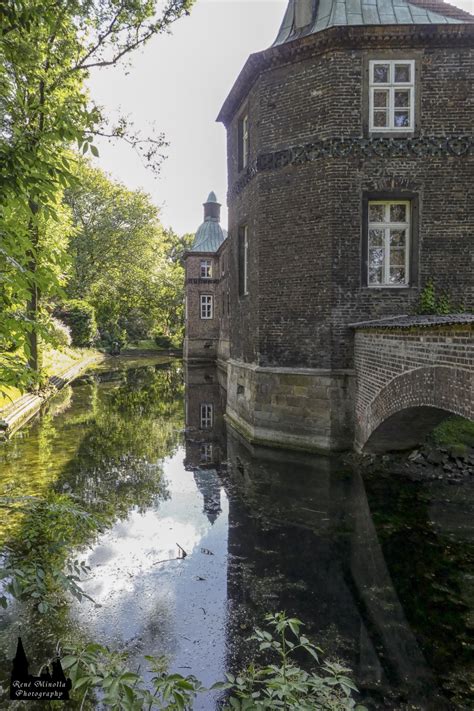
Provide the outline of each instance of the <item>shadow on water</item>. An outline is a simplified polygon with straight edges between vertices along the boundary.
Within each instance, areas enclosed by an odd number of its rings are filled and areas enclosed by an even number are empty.
[[[375,709],[462,709],[474,706],[472,659],[474,604],[472,558],[474,493],[473,488],[415,484],[380,475],[365,480],[338,460],[251,446],[231,431],[226,432],[223,416],[225,405],[225,375],[211,368],[187,368],[185,399],[182,365],[151,361],[144,363],[116,359],[58,396],[33,424],[0,448],[1,495],[45,495],[50,491],[71,493],[90,511],[104,515],[105,528],[95,541],[69,539],[92,569],[84,588],[95,602],[71,602],[46,620],[28,606],[12,605],[0,620],[0,681],[6,686],[19,626],[29,655],[39,663],[52,654],[57,639],[91,640],[129,651],[131,667],[143,666],[143,654],[168,654],[171,670],[195,674],[207,685],[249,662],[254,650],[247,640],[254,625],[261,625],[266,612],[284,609],[305,621],[307,633],[330,655],[350,663],[369,706]],[[21,539],[29,518],[11,517],[2,526],[1,541]],[[216,696],[199,699],[194,708],[209,711],[219,705]]]

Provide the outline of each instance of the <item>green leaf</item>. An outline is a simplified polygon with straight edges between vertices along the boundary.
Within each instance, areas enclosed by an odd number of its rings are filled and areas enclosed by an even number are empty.
[[[119,677],[120,681],[120,682],[129,683],[134,683],[140,680],[140,676],[137,674],[129,672],[126,672]]]
[[[85,676],[75,680],[74,689],[77,690],[91,683],[91,679],[89,676]]]
[[[99,157],[99,152],[96,146],[91,144],[90,145],[90,149],[92,153],[95,157]]]
[[[73,666],[77,661],[78,657],[71,655],[65,655],[61,660],[61,665],[64,671],[65,670],[66,670]]]

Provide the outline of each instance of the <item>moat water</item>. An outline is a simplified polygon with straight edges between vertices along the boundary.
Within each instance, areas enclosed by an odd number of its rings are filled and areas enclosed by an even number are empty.
[[[225,671],[236,671],[250,661],[254,650],[246,639],[269,611],[285,610],[304,621],[306,633],[331,657],[344,660],[353,670],[366,705],[373,709],[474,709],[474,484],[414,483],[381,472],[364,479],[340,458],[326,458],[251,446],[225,427],[222,415],[224,396],[215,371],[194,369],[185,376],[182,363],[156,359],[134,361],[126,358],[110,361],[57,395],[33,422],[0,447],[0,496],[47,495],[50,491],[71,493],[89,512],[107,511],[110,523],[96,540],[86,541],[75,555],[92,567],[83,587],[94,601],[72,602],[55,614],[41,615],[13,601],[0,615],[0,708],[10,707],[6,695],[17,636],[21,635],[34,672],[53,652],[57,640],[94,641],[129,653],[130,667],[146,672],[145,655],[167,655],[171,670],[196,675],[206,686],[223,677]],[[1,513],[0,548],[25,535],[29,517]],[[194,709],[212,711],[220,706],[218,695],[199,697]]]

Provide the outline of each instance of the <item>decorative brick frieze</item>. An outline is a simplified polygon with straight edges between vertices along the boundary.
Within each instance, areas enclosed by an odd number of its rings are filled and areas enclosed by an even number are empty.
[[[301,165],[305,163],[314,161],[322,157],[340,158],[348,156],[370,158],[378,157],[383,158],[423,157],[440,156],[453,156],[460,157],[471,154],[474,143],[474,139],[467,135],[451,135],[449,136],[427,136],[395,138],[383,137],[373,137],[369,138],[357,137],[336,137],[323,140],[316,139],[307,143],[273,151],[259,154],[255,160],[229,189],[228,195],[229,199],[236,197],[251,181],[258,173],[281,169],[287,166]]]

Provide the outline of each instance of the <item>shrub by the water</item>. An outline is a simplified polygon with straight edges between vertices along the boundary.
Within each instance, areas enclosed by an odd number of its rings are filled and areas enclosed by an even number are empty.
[[[170,337],[162,333],[158,333],[154,336],[154,340],[157,346],[161,348],[171,348],[173,347],[173,343]]]
[[[63,304],[56,313],[56,316],[66,323],[71,332],[72,344],[77,347],[88,347],[92,345],[96,337],[97,329],[94,307],[85,301],[81,300],[72,300]]]
[[[61,347],[71,346],[72,342],[71,330],[67,325],[57,318],[52,317],[50,321],[50,328],[53,341],[54,345]]]

